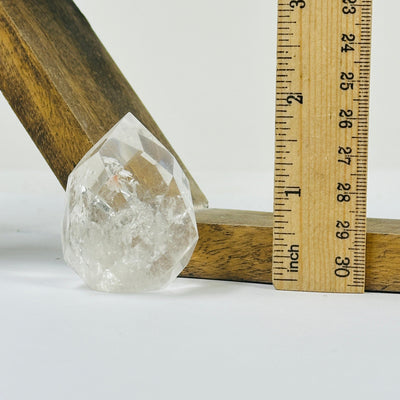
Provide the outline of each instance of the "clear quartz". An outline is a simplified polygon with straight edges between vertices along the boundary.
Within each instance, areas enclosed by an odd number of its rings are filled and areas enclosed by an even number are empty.
[[[174,157],[132,114],[128,113],[86,154],[69,176],[67,188],[67,201],[64,219],[62,239],[65,260],[92,289],[111,292],[139,292],[160,289],[174,280],[189,262],[198,239],[195,217],[188,179]]]

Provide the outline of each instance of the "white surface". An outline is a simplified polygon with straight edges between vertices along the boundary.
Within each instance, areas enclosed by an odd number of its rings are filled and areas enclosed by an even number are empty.
[[[51,172],[0,172],[0,399],[80,400],[97,399],[274,399],[396,398],[400,390],[398,362],[400,357],[400,294],[337,295],[277,292],[269,285],[263,285],[180,279],[164,292],[141,295],[112,295],[91,291],[85,287],[75,273],[66,267],[62,259],[59,233],[63,210],[64,194]],[[220,192],[213,202],[222,202],[228,206],[234,204],[232,193]],[[246,180],[256,188],[256,181],[250,174]],[[231,186],[236,176],[229,176],[226,185]]]
[[[63,208],[63,192],[5,101],[0,99],[0,148],[4,150],[0,162],[0,231],[0,399],[186,399],[278,399],[397,398],[400,391],[399,371],[400,295],[370,294],[359,296],[287,293],[273,291],[271,286],[180,279],[166,292],[137,296],[109,295],[88,291],[62,261],[59,234]],[[213,207],[272,210],[272,201],[276,2],[261,0],[204,0],[200,2],[177,0],[115,0],[77,0],[79,6],[208,196]],[[370,216],[400,218],[398,174],[400,137],[397,119],[400,53],[393,51],[398,33],[399,4],[394,0],[374,1],[373,67],[368,212]]]

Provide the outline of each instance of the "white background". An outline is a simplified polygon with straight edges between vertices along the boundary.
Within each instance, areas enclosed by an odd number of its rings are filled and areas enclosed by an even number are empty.
[[[88,291],[62,261],[59,233],[63,209],[63,191],[6,102],[2,97],[0,103],[0,202],[0,399],[109,399],[239,399],[290,398],[360,398],[393,397],[400,392],[399,377],[400,295],[380,294],[348,296],[275,292],[270,286],[180,279],[166,292],[142,296],[105,295]],[[272,210],[276,12],[276,2],[264,0],[113,0],[78,0],[78,4],[109,51],[215,207]],[[400,130],[397,123],[400,88],[400,56],[397,51],[399,5],[396,0],[375,1],[374,8],[368,214],[375,217],[400,218],[398,172],[400,168]]]

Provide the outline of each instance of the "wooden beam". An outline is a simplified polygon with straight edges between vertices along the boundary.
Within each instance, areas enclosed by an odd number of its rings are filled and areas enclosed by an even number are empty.
[[[148,112],[95,34],[87,21],[71,0],[0,0],[0,89],[65,189],[69,174],[85,153],[117,122],[130,110],[175,156],[183,168],[190,181],[193,198],[196,208],[208,206],[206,198]]]
[[[196,215],[200,238],[191,261],[182,273],[181,277],[188,277],[240,281],[262,283],[272,283],[271,271],[272,265],[272,213],[230,210],[208,209],[198,211]],[[366,290],[384,292],[400,292],[400,220],[368,219],[367,230],[366,281]]]

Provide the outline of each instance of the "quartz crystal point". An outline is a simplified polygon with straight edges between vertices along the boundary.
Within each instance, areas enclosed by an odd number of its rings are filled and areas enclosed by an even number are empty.
[[[111,292],[138,292],[160,289],[173,281],[188,263],[198,239],[194,210],[188,180],[178,163],[170,153],[132,114],[128,113],[86,154],[69,176],[67,188],[67,201],[63,227],[63,248],[65,260],[92,289]]]

